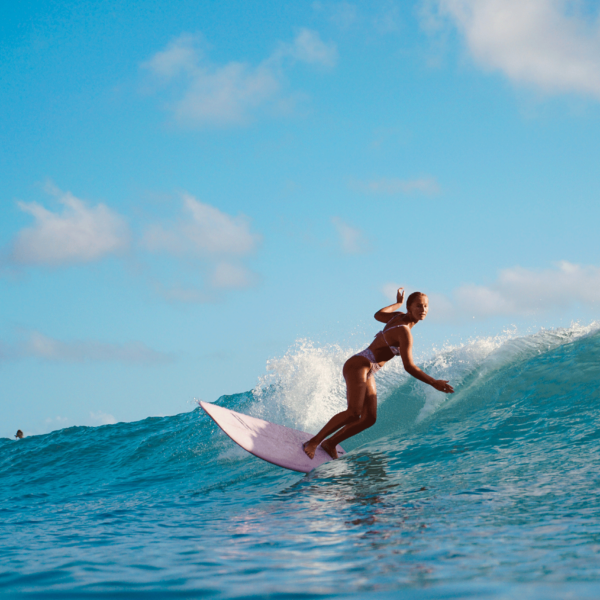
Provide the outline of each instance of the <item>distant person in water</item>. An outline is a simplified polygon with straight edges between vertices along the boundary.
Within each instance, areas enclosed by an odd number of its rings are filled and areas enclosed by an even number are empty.
[[[19,429],[15,435],[15,438],[20,439],[22,439],[24,436],[23,431]]]
[[[411,330],[420,321],[424,320],[428,312],[428,298],[425,294],[418,292],[413,293],[407,298],[406,313],[399,311],[404,299],[404,290],[400,287],[397,292],[397,302],[380,310],[374,315],[375,319],[386,324],[381,332],[377,333],[373,342],[368,348],[348,359],[342,369],[347,388],[347,409],[331,418],[318,434],[303,445],[305,453],[312,459],[319,444],[333,459],[338,458],[336,446],[346,439],[372,426],[376,421],[377,399],[374,375],[384,364],[395,356],[400,356],[405,370],[414,377],[445,393],[454,393],[453,387],[445,380],[437,380],[428,375],[415,365],[412,354],[413,339]]]

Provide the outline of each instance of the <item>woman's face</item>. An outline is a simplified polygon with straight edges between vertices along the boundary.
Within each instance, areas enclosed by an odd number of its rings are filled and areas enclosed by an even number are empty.
[[[411,316],[417,320],[423,320],[426,316],[428,312],[428,297],[424,295],[421,295],[411,303],[410,307],[408,307],[408,312]]]

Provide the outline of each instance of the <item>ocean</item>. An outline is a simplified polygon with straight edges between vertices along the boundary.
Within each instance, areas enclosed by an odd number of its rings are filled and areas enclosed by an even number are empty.
[[[377,425],[343,444],[348,454],[305,475],[285,470],[259,460],[235,446],[200,409],[178,415],[96,427],[73,427],[19,440],[0,439],[0,597],[5,598],[372,598],[578,598],[600,598],[600,323],[524,334],[511,332],[437,349],[419,363],[433,376],[450,380],[457,392],[449,397],[405,375],[397,358],[378,373],[379,409]],[[354,349],[317,345],[305,340],[297,343],[286,355],[272,361],[254,390],[219,398],[219,405],[313,433],[345,405],[341,366]]]

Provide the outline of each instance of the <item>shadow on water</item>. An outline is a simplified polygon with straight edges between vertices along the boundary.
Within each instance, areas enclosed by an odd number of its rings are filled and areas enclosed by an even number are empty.
[[[428,490],[425,486],[415,487],[413,481],[405,481],[401,473],[392,471],[388,454],[372,451],[365,451],[347,455],[342,459],[324,465],[269,498],[273,502],[291,502],[304,507],[310,506],[316,513],[338,512],[344,515],[345,524],[369,526],[374,524],[382,514],[395,511],[399,503],[406,502]]]

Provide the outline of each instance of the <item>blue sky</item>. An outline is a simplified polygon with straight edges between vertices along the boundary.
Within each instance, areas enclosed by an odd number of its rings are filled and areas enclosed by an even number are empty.
[[[517,326],[523,331],[597,319],[600,305],[599,219],[600,215],[600,21],[596,3],[561,0],[420,0],[413,2],[126,2],[21,2],[3,6],[0,21],[0,384],[2,436],[20,429],[34,434],[69,425],[91,425],[190,410],[196,397],[207,400],[253,388],[270,358],[281,356],[300,339],[358,349],[377,330],[371,314],[387,302],[394,284],[430,293],[430,315],[418,332],[420,351]]]

